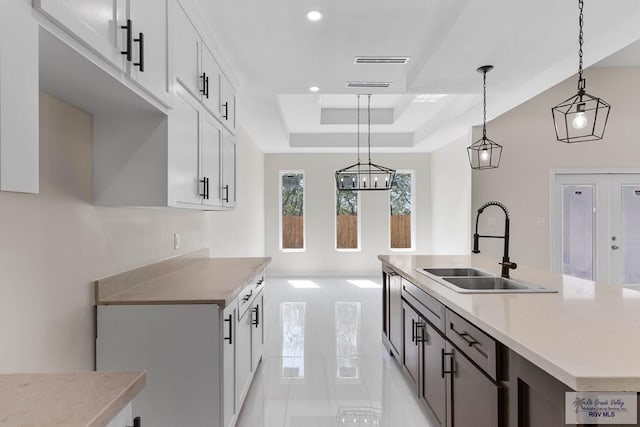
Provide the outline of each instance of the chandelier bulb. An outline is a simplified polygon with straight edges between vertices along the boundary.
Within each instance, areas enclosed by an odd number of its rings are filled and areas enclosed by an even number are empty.
[[[490,154],[487,148],[486,147],[482,149],[480,155],[480,160],[484,162],[486,162],[490,160]]]
[[[576,112],[574,119],[572,120],[572,124],[573,128],[579,130],[583,129],[587,126],[588,122],[588,120],[584,112],[578,112],[577,114]]]

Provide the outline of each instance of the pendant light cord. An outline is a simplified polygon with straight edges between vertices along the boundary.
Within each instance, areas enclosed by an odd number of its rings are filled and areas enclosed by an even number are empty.
[[[487,104],[486,87],[486,76],[487,72],[486,69],[483,73],[483,140],[487,141],[486,140],[486,115],[487,117],[486,108]]]
[[[358,93],[357,98],[357,156],[358,164],[360,164],[360,96]]]
[[[585,88],[585,81],[583,77],[583,50],[584,38],[583,34],[584,18],[583,14],[584,2],[583,0],[578,0],[579,8],[579,72],[579,80],[578,89],[580,93],[583,93]]]
[[[371,94],[368,94],[368,152],[369,164],[371,164]]]

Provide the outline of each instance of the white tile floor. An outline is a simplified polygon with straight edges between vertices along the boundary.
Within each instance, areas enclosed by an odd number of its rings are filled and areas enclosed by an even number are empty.
[[[396,362],[388,356],[381,343],[381,288],[379,278],[355,280],[331,278],[296,280],[270,278],[265,292],[265,353],[237,423],[237,427],[290,427],[363,426],[411,427],[436,425],[419,405],[416,395],[409,387]]]

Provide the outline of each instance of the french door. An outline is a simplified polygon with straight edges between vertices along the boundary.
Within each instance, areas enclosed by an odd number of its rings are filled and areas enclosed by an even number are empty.
[[[640,174],[606,173],[581,174],[565,173],[558,173],[553,176],[552,207],[552,267],[554,271],[590,280],[621,285],[640,285]]]

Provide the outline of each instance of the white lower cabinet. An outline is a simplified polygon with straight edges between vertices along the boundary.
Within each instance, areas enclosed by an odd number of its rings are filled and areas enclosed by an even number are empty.
[[[124,407],[118,415],[117,415],[108,423],[106,427],[130,427],[134,426],[134,419],[132,413],[132,403],[130,403]],[[140,422],[141,424],[141,417]]]
[[[251,294],[251,308],[240,314],[239,297],[221,311],[218,305],[206,304],[163,305],[121,305],[97,306],[96,366],[98,371],[125,370],[148,370],[147,386],[133,400],[135,415],[140,417],[144,425],[159,427],[189,426],[194,427],[233,427],[262,356],[262,341],[263,299],[261,289],[256,293],[249,290],[257,285],[252,283],[247,288]],[[121,427],[118,423],[108,427]],[[127,420],[131,421],[130,411]]]

